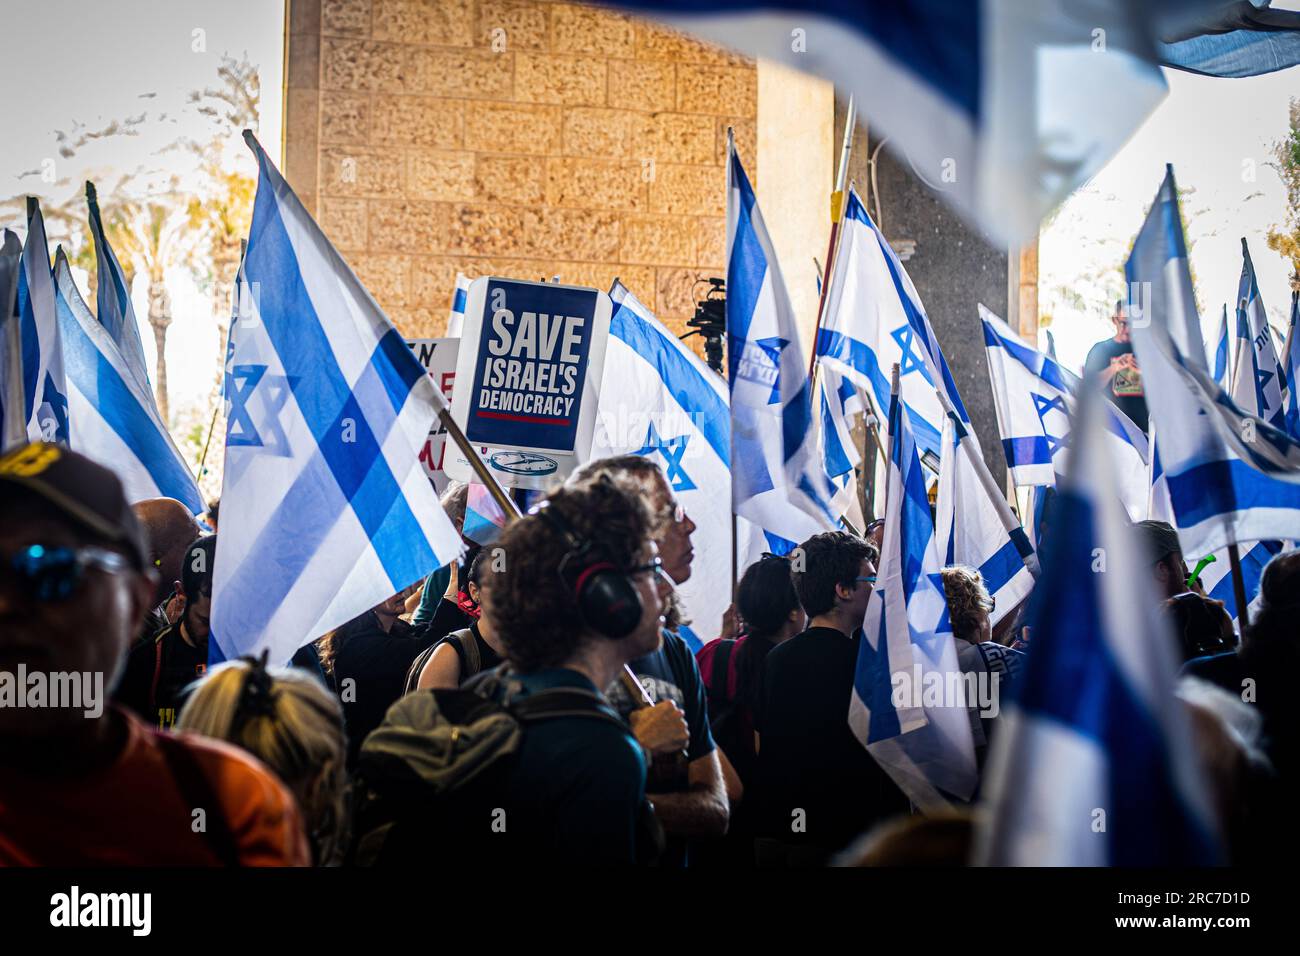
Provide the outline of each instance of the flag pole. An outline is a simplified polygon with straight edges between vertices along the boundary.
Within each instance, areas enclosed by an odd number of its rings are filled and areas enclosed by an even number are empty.
[[[845,129],[835,187],[831,197],[831,229],[826,260],[810,354],[809,377],[814,379],[816,366],[817,342],[823,318],[824,308],[831,279],[845,203],[844,191],[846,186],[849,160],[852,150],[852,140],[856,122],[856,102],[851,94],[847,111]]]
[[[733,161],[735,154],[734,129],[728,125],[727,133],[726,207],[727,225],[726,250],[726,259],[730,264],[733,238],[732,227],[734,220],[732,179]],[[731,597],[734,606],[738,590],[739,564],[738,524],[735,509],[734,480],[728,490],[728,499],[731,516]],[[733,465],[735,461],[734,446],[734,426],[730,431],[730,452]],[[730,354],[731,344],[728,336],[727,349]],[[728,382],[729,391],[732,383]],[[730,281],[730,273],[726,278]]]
[[[518,505],[511,496],[507,494],[496,478],[489,470],[478,453],[452,416],[451,409],[439,388],[435,387],[434,392],[439,410],[438,414],[451,439],[465,456],[479,481],[485,485],[496,503],[502,509],[507,525],[523,516]],[[639,706],[654,706],[653,700],[627,664],[624,664],[618,678],[635,701],[639,701]]]
[[[1245,591],[1243,574],[1241,568],[1240,557],[1237,542],[1229,543],[1227,548],[1230,561],[1234,598],[1237,606],[1239,629],[1243,633],[1250,623]]]
[[[981,449],[976,446],[980,453],[970,455],[970,460],[974,463],[976,476],[992,502],[1003,501],[1006,511],[998,516],[1005,522],[1011,520],[1017,522],[1019,532],[1024,533],[1024,524],[1012,510],[1010,502],[1006,502],[988,468]],[[946,415],[965,431],[967,427],[957,416],[954,408],[947,396],[941,389],[936,388],[935,393]],[[1036,580],[1040,575],[1040,565],[1036,556],[1030,560],[1022,557],[1022,561]],[[1015,530],[1008,525],[1004,528],[1010,534]]]
[[[434,392],[439,411],[439,418],[452,440],[466,458],[479,481],[484,484],[496,503],[503,510],[507,525],[522,516],[519,506],[503,488],[497,479],[489,470],[478,453],[452,416],[451,409],[441,391],[435,387]]]

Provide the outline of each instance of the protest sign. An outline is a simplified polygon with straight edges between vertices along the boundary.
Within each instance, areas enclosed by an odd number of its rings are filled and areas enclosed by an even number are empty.
[[[453,392],[459,343],[459,338],[409,339],[405,342],[434,381],[434,385],[450,402]],[[440,420],[435,419],[420,454],[420,461],[439,495],[445,490],[450,481],[444,469],[444,461],[447,430]]]
[[[452,414],[502,485],[543,490],[563,480],[590,452],[611,313],[611,299],[599,289],[486,277],[473,281],[468,294],[456,375],[465,386],[456,390],[452,400]],[[444,465],[448,477],[468,482],[472,475],[468,460],[455,447],[448,449]]]

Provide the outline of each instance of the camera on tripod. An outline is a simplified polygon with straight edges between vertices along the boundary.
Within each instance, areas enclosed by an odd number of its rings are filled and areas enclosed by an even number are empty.
[[[718,277],[711,277],[706,280],[711,287],[704,299],[698,300],[695,312],[686,324],[694,330],[683,335],[682,339],[698,334],[705,338],[704,348],[707,365],[722,376],[723,339],[726,332],[726,307],[725,279]]]

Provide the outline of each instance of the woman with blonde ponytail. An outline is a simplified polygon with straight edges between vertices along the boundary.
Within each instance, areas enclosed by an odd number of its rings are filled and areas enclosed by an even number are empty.
[[[314,863],[319,866],[339,865],[346,847],[349,821],[349,785],[345,767],[347,747],[341,707],[338,700],[308,672],[289,668],[265,668],[265,657],[260,661],[245,658],[215,666],[192,692],[179,717],[176,728],[232,743],[261,760],[296,795],[312,846]]]

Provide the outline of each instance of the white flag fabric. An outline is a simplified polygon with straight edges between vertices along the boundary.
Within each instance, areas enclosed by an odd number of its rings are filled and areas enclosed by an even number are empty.
[[[955,687],[964,689],[940,573],[941,563],[928,501],[926,483],[905,408],[896,400],[889,408],[890,451],[881,556],[866,612],[848,717],[851,730],[909,799],[924,809],[940,808],[955,800],[969,800],[977,785],[977,766],[965,695],[958,701],[944,697]]]
[[[136,381],[148,392],[150,387],[139,329],[130,294],[130,285],[105,233],[95,187],[87,181],[86,192],[91,232],[96,253],[97,287],[97,319],[106,329]]]
[[[67,394],[55,301],[55,289],[42,213],[38,201],[28,197],[28,232],[23,248],[17,294],[17,308],[23,372],[23,388],[27,436],[32,441],[68,443],[69,433]]]
[[[857,486],[855,468],[861,461],[861,456],[852,439],[850,418],[865,411],[861,396],[851,379],[838,373],[828,366],[821,365],[818,377],[818,404],[820,411],[820,445],[823,468],[834,490],[831,500],[831,512],[839,518],[855,513],[860,519],[860,508],[857,504]]]
[[[1156,436],[1156,455],[1185,554],[1205,555],[1234,542],[1300,538],[1300,447],[1288,436],[1238,407],[1211,378],[1196,310],[1172,167],[1168,168],[1152,209],[1138,235],[1125,269],[1130,291],[1129,310],[1133,347],[1142,371]]]
[[[1076,455],[1053,503],[1042,577],[1029,611],[1032,646],[986,761],[981,822],[976,834],[976,863],[1015,866],[1106,866],[1211,865],[1221,861],[1210,785],[1203,779],[1185,706],[1175,695],[1175,643],[1160,612],[1152,578],[1116,494],[1115,475],[1100,415],[1104,398],[1094,389],[1081,395]]]
[[[1284,378],[1272,333],[1259,290],[1247,242],[1242,238],[1243,268],[1239,283],[1234,368],[1231,396],[1240,408],[1278,428],[1284,428],[1285,412],[1282,385]]]
[[[728,272],[726,310],[731,416],[732,507],[736,514],[788,542],[797,543],[818,532],[835,528],[830,502],[833,492],[817,454],[810,385],[795,317],[758,203],[733,147],[728,154]]]
[[[1287,407],[1285,421],[1287,432],[1294,438],[1300,441],[1300,335],[1297,335],[1297,326],[1300,326],[1300,291],[1293,292],[1289,330],[1284,348],[1285,369],[1288,384]]]
[[[890,405],[890,374],[893,364],[900,365],[900,390],[921,451],[938,457],[945,413],[935,393],[941,389],[966,425],[969,419],[916,289],[891,246],[868,215],[856,192],[850,187],[815,351],[820,363],[845,376],[870,395],[881,415]]]
[[[75,285],[65,253],[59,248],[55,261],[56,303],[68,390],[70,430],[70,447],[114,470],[122,481],[129,502],[166,496],[180,501],[196,516],[207,510],[194,476],[161,420],[147,383],[141,384],[106,327],[94,318]]]
[[[1220,325],[1213,345],[1212,362],[1212,377],[1224,389],[1230,389],[1230,352],[1231,338],[1229,331],[1227,308],[1226,303],[1223,307]]]
[[[690,579],[678,586],[692,622],[680,633],[694,651],[714,637],[731,599],[731,514],[725,496],[731,485],[729,415],[726,383],[677,338],[620,282],[609,291],[614,304],[592,448],[593,459],[629,453],[647,456],[663,467],[669,485],[697,528],[691,537],[695,555]]]
[[[232,322],[226,377],[228,423],[221,530],[216,559],[209,658],[219,660],[269,649],[273,663],[286,663],[299,647],[349,620],[458,557],[464,547],[417,459],[439,405],[436,388],[395,328],[306,211],[250,132],[244,133],[260,171],[236,321]]]
[[[1038,560],[1025,532],[1006,500],[998,491],[977,446],[955,414],[946,415],[935,512],[936,546],[941,566],[964,565],[979,571],[995,604],[989,619],[994,626],[1023,602],[1033,590]]]
[[[1042,216],[1103,167],[1166,94],[1156,43],[1165,36],[1184,36],[1223,4],[1209,0],[1137,4],[1120,0],[893,0],[887,3],[847,3],[840,0],[620,0],[619,5],[667,20],[675,26],[756,57],[822,76],[855,97],[860,109],[931,189],[1006,245],[1020,245],[1035,235]]]
[[[448,320],[446,338],[457,338],[462,337],[464,317],[470,281],[463,273],[458,273],[456,279]]]
[[[1068,453],[1075,396],[1081,380],[1049,356],[1030,347],[1003,321],[982,305],[979,307],[997,422],[1009,471],[1016,486],[1053,486],[1064,472]],[[1109,402],[1103,409],[1110,452],[1116,461],[1121,499],[1133,521],[1149,518],[1149,448],[1146,434]]]

